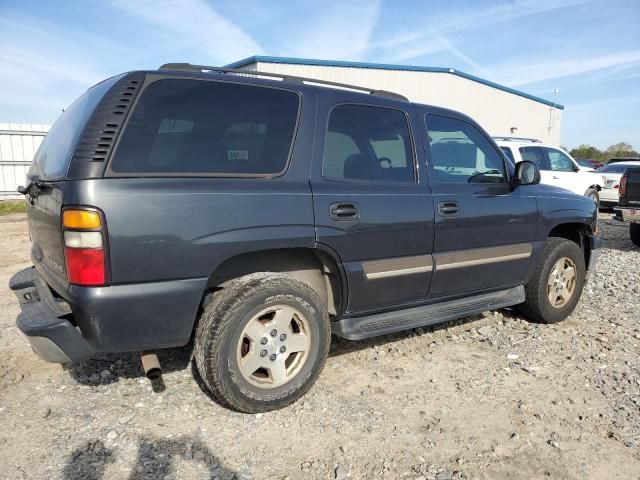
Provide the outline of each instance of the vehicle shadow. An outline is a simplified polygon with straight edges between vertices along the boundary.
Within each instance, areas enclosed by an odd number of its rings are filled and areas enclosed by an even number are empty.
[[[141,365],[139,353],[135,352],[102,354],[81,362],[75,362],[62,366],[78,383],[91,386],[111,384],[117,382],[122,378],[141,378],[145,376]],[[485,318],[483,314],[479,314],[442,323],[413,329],[357,341],[347,340],[333,335],[329,356],[334,357],[369,348],[393,344],[414,336],[420,336],[461,325],[469,324],[469,328],[474,328],[473,323]],[[191,368],[192,375],[203,392],[215,401],[205,385],[192,359],[193,342],[183,347],[167,349],[163,349],[156,351],[164,374],[184,370]],[[151,382],[154,392],[158,393],[166,390],[161,377]],[[503,314],[508,317],[516,315],[507,309],[502,309]]]
[[[79,383],[85,385],[92,385],[109,384],[117,382],[122,378],[136,378],[145,377],[138,352],[128,352],[126,353],[100,354],[84,361],[67,364],[62,367]],[[184,370],[188,367],[194,345],[190,343],[182,347],[157,350],[156,353],[161,364],[163,373],[167,373]],[[161,378],[151,382],[154,391],[159,392],[164,391],[164,385]]]
[[[150,480],[161,479],[171,475],[178,477],[172,464],[177,460],[191,462],[202,467],[206,470],[209,479],[229,479],[237,478],[236,473],[222,466],[220,462],[200,439],[189,436],[183,436],[171,439],[163,439],[147,436],[139,437],[137,459],[127,478],[131,480]],[[113,449],[106,447],[102,440],[97,439],[86,443],[82,446],[76,449],[70,454],[64,467],[62,478],[66,480],[100,480],[104,478],[110,464],[116,463],[118,453]]]

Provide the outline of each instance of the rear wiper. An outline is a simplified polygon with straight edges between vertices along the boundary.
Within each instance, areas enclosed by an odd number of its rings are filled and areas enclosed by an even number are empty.
[[[17,191],[21,194],[26,195],[37,196],[37,192],[38,193],[50,187],[43,182],[37,177],[33,177],[30,181],[26,186],[18,186]]]

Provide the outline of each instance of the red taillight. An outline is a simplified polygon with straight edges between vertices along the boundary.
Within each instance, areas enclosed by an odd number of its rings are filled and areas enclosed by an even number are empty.
[[[104,231],[104,222],[101,214],[93,208],[72,208],[63,210],[62,220],[63,226],[64,252],[68,281],[73,284],[87,286],[104,286],[107,282]]]
[[[623,197],[626,196],[627,177],[625,173],[622,177],[619,184],[619,197]]]
[[[99,286],[105,284],[105,260],[104,249],[90,249],[65,247],[65,256],[68,281],[73,284],[89,286]]]

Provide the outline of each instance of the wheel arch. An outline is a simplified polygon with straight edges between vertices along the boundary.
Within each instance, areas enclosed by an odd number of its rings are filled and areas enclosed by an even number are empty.
[[[585,260],[585,266],[588,266],[591,253],[588,236],[592,234],[590,225],[584,223],[574,222],[569,222],[556,225],[549,231],[547,237],[557,237],[569,240],[577,244],[582,249]]]
[[[217,266],[208,278],[204,302],[209,294],[225,287],[228,282],[236,278],[256,272],[267,272],[282,273],[293,279],[304,283],[316,291],[325,303],[330,315],[336,315],[340,313],[344,303],[345,294],[344,275],[340,268],[340,262],[329,252],[316,248],[287,248],[283,249],[267,249],[243,253],[230,257]]]

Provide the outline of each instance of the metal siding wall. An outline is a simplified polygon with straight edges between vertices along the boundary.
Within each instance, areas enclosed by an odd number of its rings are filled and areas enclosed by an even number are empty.
[[[32,160],[44,137],[43,133],[48,131],[50,126],[41,124],[22,124],[0,123],[0,199],[19,198],[23,197],[16,192],[19,185],[24,185],[26,181],[26,175]]]
[[[320,66],[268,63],[260,62],[247,67],[268,72],[296,75],[357,85],[400,93],[414,102],[450,108],[464,113],[472,117],[492,135],[533,137],[555,145],[559,145],[562,111],[536,101],[491,87],[478,82],[447,73],[416,72],[408,71]],[[517,133],[511,134],[510,127],[517,127]]]

